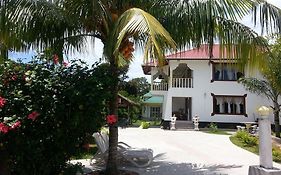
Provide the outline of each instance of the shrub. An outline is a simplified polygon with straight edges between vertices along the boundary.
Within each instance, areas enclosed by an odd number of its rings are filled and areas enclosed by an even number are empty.
[[[218,132],[218,126],[214,123],[210,123],[209,128],[211,132]]]
[[[251,136],[248,132],[244,131],[238,131],[235,136],[240,140],[243,142],[244,146],[248,146],[249,147],[258,145],[258,141],[257,137],[253,136]]]
[[[96,65],[90,69],[84,65],[73,63],[67,67],[59,64],[55,64],[48,62],[35,62],[25,65],[12,62],[6,62],[5,65],[1,65],[0,90],[0,149],[4,152],[8,154],[6,161],[12,174],[19,174],[23,175],[36,174],[45,175],[58,174],[64,170],[67,166],[66,162],[75,154],[84,143],[84,139],[90,134],[96,131],[104,124],[105,108],[105,100],[110,98],[107,88],[110,84],[110,80],[100,67]]]
[[[141,122],[140,128],[141,127],[143,129],[148,129],[150,126],[150,122]]]
[[[276,146],[273,146],[272,150],[273,160],[277,162],[281,162],[281,148]]]

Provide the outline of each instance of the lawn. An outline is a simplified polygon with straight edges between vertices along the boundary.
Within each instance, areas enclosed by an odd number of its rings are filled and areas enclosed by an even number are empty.
[[[226,131],[221,129],[216,129],[218,130],[213,130],[203,131],[203,132],[211,134],[225,135],[232,135]]]

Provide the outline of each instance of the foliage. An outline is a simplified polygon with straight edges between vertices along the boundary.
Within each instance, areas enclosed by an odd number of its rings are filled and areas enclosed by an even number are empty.
[[[210,123],[209,128],[211,132],[214,132],[212,133],[218,132],[218,128],[217,124],[213,123]]]
[[[272,152],[273,160],[277,162],[281,162],[281,147],[279,146],[280,147],[276,146],[273,146],[272,148]]]
[[[230,138],[231,142],[236,145],[244,149],[254,153],[257,154],[259,153],[258,146],[250,146],[252,147],[245,146],[244,142],[240,141],[242,140],[238,138],[234,135],[233,134]]]
[[[243,131],[239,131],[235,134],[235,138],[236,137],[241,140],[241,141],[244,145],[245,146],[250,147],[258,145],[258,141],[257,137],[253,136],[252,136],[247,132]]]
[[[212,55],[212,47],[214,40],[219,39],[220,43],[226,45],[229,52],[235,49],[234,58],[241,58],[241,65],[248,62],[252,63],[257,61],[257,47],[264,44],[252,30],[238,22],[237,17],[244,17],[251,9],[256,17],[258,6],[267,15],[260,15],[260,23],[263,29],[269,25],[268,21],[279,27],[275,31],[280,31],[278,20],[280,16],[279,9],[269,4],[262,1],[240,0],[235,3],[232,1],[222,1],[220,4],[215,1],[182,1],[174,0],[156,1],[152,0],[118,1],[88,1],[84,0],[44,1],[15,0],[9,5],[11,6],[10,15],[16,25],[19,36],[26,34],[30,39],[25,42],[34,44],[38,47],[43,47],[49,45],[62,55],[65,43],[74,39],[84,39],[84,35],[90,35],[94,38],[99,38],[104,45],[103,53],[105,58],[110,64],[110,70],[111,76],[114,80],[111,85],[110,90],[113,95],[113,97],[109,105],[111,114],[117,114],[117,74],[118,66],[130,63],[133,57],[132,53],[134,49],[131,45],[138,44],[144,51],[144,58],[146,63],[156,63],[161,66],[164,65],[165,54],[167,50],[175,50],[176,45],[169,32],[175,37],[179,47],[183,48],[191,43],[197,46],[202,43],[210,43],[210,55]],[[116,160],[118,136],[118,131],[116,127],[110,127],[109,142],[109,157],[107,163],[106,174],[115,174],[117,171],[117,160]],[[82,42],[71,42],[75,46],[79,46]],[[162,24],[169,30],[167,32]],[[255,23],[258,19],[254,17]]]
[[[243,137],[244,137],[245,133],[239,133],[239,135],[237,138],[237,134],[234,135],[230,137],[231,142],[236,145],[244,149],[254,153],[257,154],[259,154],[259,150],[258,141],[257,144],[253,144],[251,145],[245,144],[245,142],[240,138]],[[277,146],[273,145],[272,148],[273,161],[279,162],[280,164],[281,160],[281,148]],[[240,131],[238,132],[242,132],[244,131]]]
[[[150,123],[150,126],[160,126],[161,122],[162,121],[158,121],[154,122],[156,121],[151,122],[150,120],[135,120],[134,122],[133,120],[132,126],[137,127],[142,126],[140,125],[144,122],[146,122]]]
[[[130,80],[127,82],[125,81],[122,86],[121,88],[128,93],[129,96],[139,97],[142,96],[148,92],[149,92],[150,88],[150,84],[148,83],[146,78],[145,77],[142,77],[138,78],[134,78]]]
[[[140,128],[144,129],[148,129],[150,126],[150,122],[146,122],[145,121],[141,122]]]
[[[281,89],[281,83],[280,79],[281,75],[280,69],[281,63],[280,59],[281,57],[280,46],[281,48],[281,39],[280,39],[276,41],[276,43],[272,45],[270,51],[265,54],[266,59],[261,70],[262,76],[263,74],[264,79],[260,79],[249,77],[251,78],[240,78],[238,82],[242,84],[246,89],[247,90],[253,93],[255,93],[259,95],[263,95],[272,101],[273,105],[271,107],[273,110],[275,126],[275,130],[276,136],[280,138],[280,124],[279,117],[280,107],[279,100]]]
[[[1,65],[0,90],[0,95],[5,101],[0,110],[0,122],[3,126],[8,127],[8,132],[0,132],[0,140],[3,150],[8,153],[8,164],[13,174],[42,174],[40,175],[58,174],[65,169],[67,160],[73,155],[77,153],[84,143],[86,138],[101,127],[104,123],[104,117],[106,113],[105,100],[111,97],[107,89],[111,80],[96,65],[92,68],[74,62],[70,66],[50,63],[52,62],[35,62],[25,65],[12,62],[6,62],[5,65]]]

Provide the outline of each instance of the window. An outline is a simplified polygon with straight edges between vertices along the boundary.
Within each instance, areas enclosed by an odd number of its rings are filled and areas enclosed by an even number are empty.
[[[242,96],[238,96],[222,95],[217,95],[211,94],[213,97],[213,111],[212,115],[218,114],[233,115],[243,115],[247,116],[246,112],[246,108],[245,99],[247,95],[246,94]]]
[[[244,74],[238,70],[238,69],[234,64],[220,63],[213,63],[213,70],[212,81],[237,81],[240,77],[244,76]]]
[[[152,118],[157,117],[157,118],[161,117],[160,114],[160,107],[151,107],[150,112],[150,117],[154,117]]]

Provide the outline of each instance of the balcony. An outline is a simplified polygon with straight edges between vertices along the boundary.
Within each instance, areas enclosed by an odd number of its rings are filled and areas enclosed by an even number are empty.
[[[175,88],[193,88],[193,79],[191,78],[173,78],[172,81],[172,87]]]
[[[157,82],[153,82],[152,86],[152,90],[157,91],[167,91],[168,89],[168,83]]]

